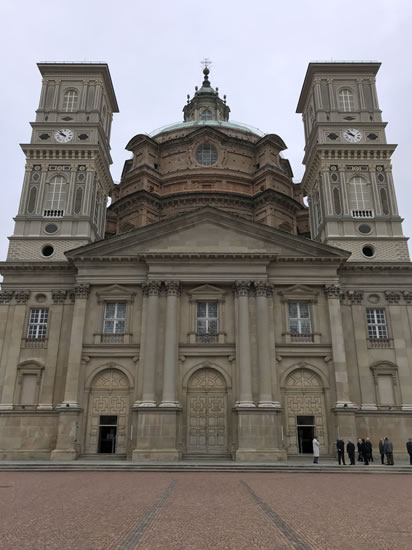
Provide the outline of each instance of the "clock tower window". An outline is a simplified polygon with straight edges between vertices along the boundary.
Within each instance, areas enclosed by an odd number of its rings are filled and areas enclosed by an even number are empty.
[[[73,112],[77,110],[79,101],[79,95],[77,91],[75,90],[67,90],[64,95],[63,100],[63,111],[66,112]]]
[[[46,197],[44,209],[44,216],[49,217],[62,217],[64,214],[64,210],[66,201],[67,191],[67,184],[63,176],[55,176],[47,185]]]
[[[339,109],[344,112],[350,112],[354,111],[354,99],[352,91],[349,89],[342,89],[339,93],[338,95]]]
[[[353,218],[371,218],[374,216],[373,209],[373,205],[370,187],[368,183],[360,177],[353,177],[349,183],[349,194],[350,208]]]

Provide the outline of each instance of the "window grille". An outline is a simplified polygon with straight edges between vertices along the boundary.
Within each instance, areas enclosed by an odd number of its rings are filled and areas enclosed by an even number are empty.
[[[43,339],[46,337],[48,320],[48,309],[35,308],[30,310],[29,322],[28,326],[27,337],[29,339]]]
[[[349,196],[350,208],[352,212],[352,217],[360,218],[365,217],[369,218],[373,217],[373,204],[370,187],[368,183],[360,177],[353,177],[349,183]]]
[[[196,333],[199,341],[217,341],[218,331],[218,304],[214,301],[208,302],[197,302],[196,307]]]
[[[196,150],[196,161],[201,165],[205,166],[209,166],[215,164],[218,156],[216,147],[210,143],[206,142],[201,144],[200,144]]]
[[[368,309],[366,313],[367,314],[368,336],[371,339],[388,339],[388,334],[385,311],[384,309]]]
[[[206,109],[201,114],[201,120],[205,120],[204,121],[208,120],[212,120],[212,112],[210,110]]]
[[[339,108],[341,111],[348,112],[354,111],[354,100],[352,91],[348,89],[344,89],[339,92],[338,98],[339,102]]]
[[[308,302],[288,302],[289,324],[289,332],[293,335],[312,335],[312,328],[310,314],[310,307]]]
[[[63,99],[63,111],[66,112],[72,112],[76,110],[77,110],[79,97],[77,91],[73,90],[69,90],[65,92]]]
[[[55,176],[47,185],[46,197],[45,201],[44,210],[44,216],[51,217],[59,217],[63,216],[64,212],[65,205],[67,192],[67,186],[65,178],[62,176]]]
[[[118,302],[116,303],[107,303],[105,306],[103,334],[124,334],[125,330],[126,312],[126,302]]]

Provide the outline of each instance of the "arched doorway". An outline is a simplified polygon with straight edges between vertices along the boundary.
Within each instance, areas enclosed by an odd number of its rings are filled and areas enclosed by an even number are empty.
[[[187,453],[191,455],[223,456],[227,454],[227,390],[224,377],[216,370],[211,368],[202,368],[194,373],[189,380],[187,398]]]
[[[321,453],[326,454],[328,449],[326,417],[325,410],[324,390],[321,378],[313,371],[307,368],[299,368],[290,373],[286,379],[285,386],[285,409],[288,445],[287,444],[288,455],[303,455],[313,453],[312,441],[315,434],[319,441]]]
[[[86,444],[86,454],[126,455],[127,450],[127,426],[129,407],[129,383],[127,377],[119,370],[111,368],[99,373],[93,381],[89,398]]]

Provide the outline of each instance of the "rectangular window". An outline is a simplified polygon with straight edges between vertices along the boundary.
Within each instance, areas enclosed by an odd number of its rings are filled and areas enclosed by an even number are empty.
[[[367,314],[368,334],[368,338],[373,339],[387,339],[388,335],[386,319],[385,310],[383,309],[368,309],[366,313]]]
[[[124,334],[125,330],[126,312],[126,302],[118,302],[116,303],[106,303],[105,308],[104,317],[104,321],[103,334]]]
[[[29,323],[28,325],[27,338],[32,339],[43,339],[46,337],[48,320],[48,309],[35,308],[30,310]]]
[[[289,331],[292,335],[295,334],[299,334],[312,335],[312,328],[310,314],[310,307],[308,302],[288,302],[289,326]]]
[[[218,335],[218,306],[217,302],[197,302],[196,317],[196,331],[198,335],[205,334]]]

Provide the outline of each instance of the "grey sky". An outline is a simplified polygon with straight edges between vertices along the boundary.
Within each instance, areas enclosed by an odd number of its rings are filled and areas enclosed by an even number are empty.
[[[232,119],[258,127],[263,131],[279,134],[288,146],[285,156],[290,160],[296,181],[302,179],[303,129],[300,116],[295,111],[308,62],[312,60],[377,60],[383,62],[377,80],[380,105],[387,128],[388,142],[400,144],[393,158],[394,179],[401,213],[405,218],[404,229],[405,235],[412,235],[410,172],[408,168],[412,151],[410,100],[412,85],[411,61],[412,43],[412,5],[409,0],[300,0],[278,1],[210,0],[206,2],[183,0],[149,2],[145,1],[73,0],[64,4],[53,0],[4,1],[0,14],[0,50],[2,73],[0,124],[1,137],[2,197],[0,204],[0,260],[6,257],[9,236],[13,230],[12,218],[17,212],[24,170],[24,156],[18,144],[30,141],[29,121],[33,121],[40,94],[41,78],[35,63],[41,61],[106,61],[109,65],[120,109],[114,119],[112,137],[113,179],[119,181],[124,160],[130,155],[123,149],[133,135],[152,131],[160,126],[180,120],[187,93],[193,94],[194,86],[201,84],[201,59],[207,56],[213,61],[210,78],[213,87],[218,86],[221,95],[226,94]]]

